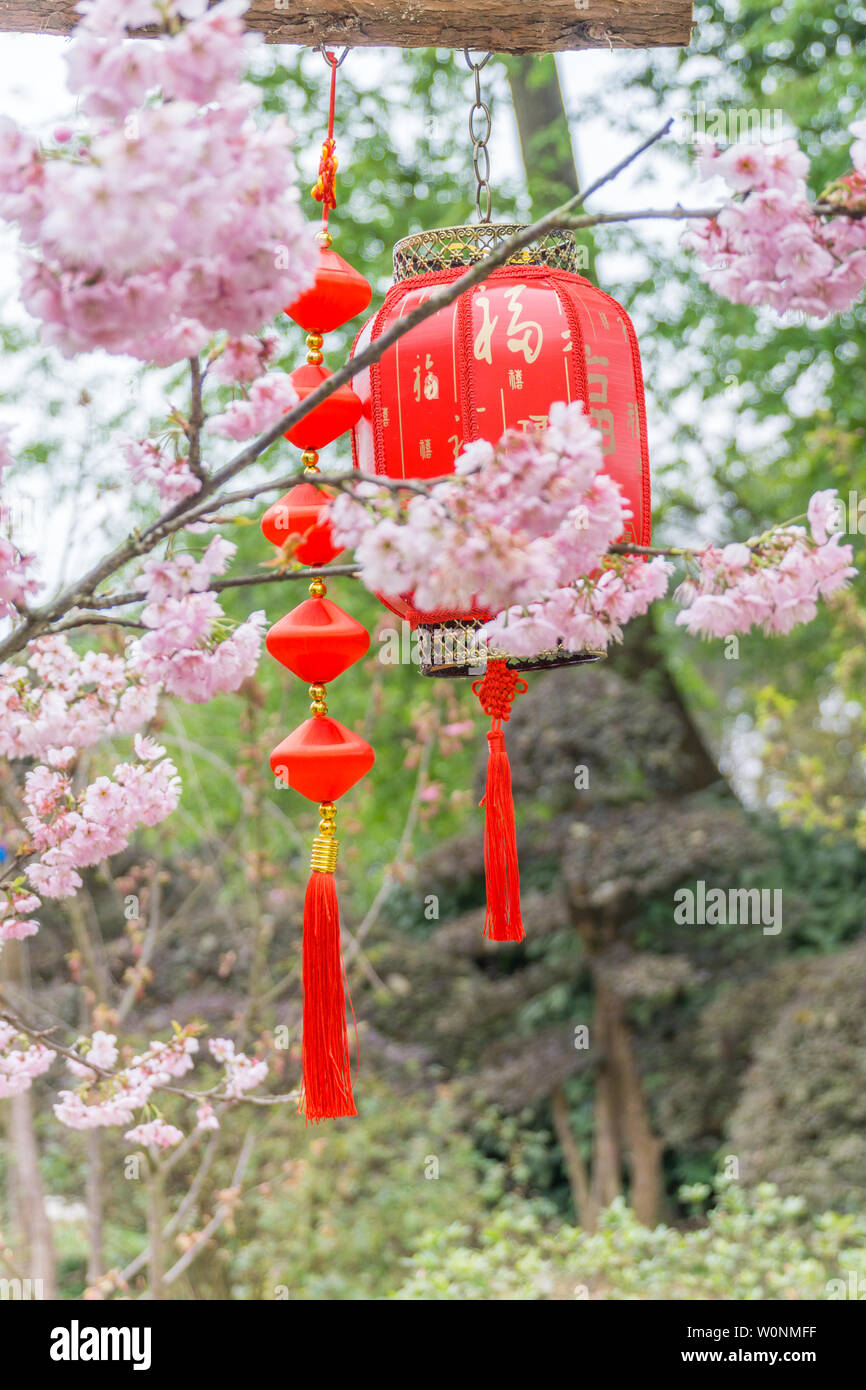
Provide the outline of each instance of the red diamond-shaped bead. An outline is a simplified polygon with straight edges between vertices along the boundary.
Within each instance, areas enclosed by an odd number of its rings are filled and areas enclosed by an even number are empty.
[[[336,390],[284,435],[297,447],[317,449],[321,448],[352,428],[360,417],[363,407],[360,399],[350,386],[344,384]],[[306,363],[291,374],[291,379],[301,402],[332,375],[328,369],[318,364]]]
[[[331,248],[320,248],[318,265],[313,285],[284,311],[307,332],[325,333],[331,331],[354,317],[369,305],[373,291],[367,279]]]
[[[329,599],[317,597],[304,601],[271,628],[265,638],[268,652],[302,680],[312,683],[326,683],[333,680],[365,654],[370,644],[370,636],[364,627]]]
[[[291,536],[300,538],[293,556],[305,565],[322,566],[342,552],[343,548],[334,544],[331,526],[327,513],[330,495],[309,483],[302,483],[295,486],[268,509],[262,518],[261,529],[266,538],[277,547],[282,547]]]
[[[365,740],[328,716],[319,714],[305,721],[274,749],[269,762],[274,775],[296,791],[315,802],[334,801],[340,797],[369,771],[376,759],[373,750]]]

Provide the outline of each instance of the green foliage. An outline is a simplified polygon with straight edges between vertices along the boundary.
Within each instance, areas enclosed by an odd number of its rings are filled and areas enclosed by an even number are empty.
[[[271,1176],[259,1184],[239,1214],[237,1231],[225,1255],[227,1295],[235,1299],[348,1300],[382,1298],[401,1280],[401,1269],[426,1229],[442,1227],[455,1218],[468,1220],[477,1209],[480,1161],[446,1103],[423,1093],[398,1099],[369,1075],[364,1080],[363,1115],[355,1122],[307,1128],[292,1115],[273,1123],[259,1150],[259,1162]]]
[[[474,1228],[456,1221],[445,1228],[430,1231],[411,1258],[411,1274],[393,1296],[404,1300],[567,1300],[577,1298],[620,1300],[806,1300],[844,1297],[850,1270],[859,1278],[866,1272],[866,1219],[829,1211],[812,1218],[801,1198],[781,1196],[774,1184],[764,1183],[751,1191],[718,1179],[715,1203],[704,1224],[684,1230],[662,1225],[651,1230],[639,1223],[620,1199],[604,1213],[597,1234],[552,1223],[541,1205],[512,1201],[487,1222]],[[703,1202],[712,1190],[698,1183],[681,1195],[695,1206]]]

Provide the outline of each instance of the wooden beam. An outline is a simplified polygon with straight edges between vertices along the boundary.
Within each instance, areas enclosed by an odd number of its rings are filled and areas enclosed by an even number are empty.
[[[692,22],[692,0],[347,0],[253,0],[247,18],[249,26],[263,32],[268,42],[299,45],[393,46],[403,48],[435,47],[512,53],[545,52],[591,48],[677,46],[689,44]],[[0,0],[0,31],[68,34],[77,19],[73,0]]]

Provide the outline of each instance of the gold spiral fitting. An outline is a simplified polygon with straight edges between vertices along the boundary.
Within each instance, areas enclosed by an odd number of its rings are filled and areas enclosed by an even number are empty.
[[[334,838],[327,838],[323,836],[316,836],[313,841],[311,856],[311,870],[320,872],[333,874],[336,868],[338,855],[338,841]]]

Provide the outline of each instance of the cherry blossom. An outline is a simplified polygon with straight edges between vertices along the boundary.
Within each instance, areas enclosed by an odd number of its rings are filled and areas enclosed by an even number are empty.
[[[34,1079],[47,1071],[55,1060],[56,1054],[42,1043],[29,1043],[28,1039],[18,1034],[13,1026],[0,1019],[0,1099],[4,1099],[26,1091]]]
[[[38,590],[38,583],[29,571],[34,561],[33,556],[22,553],[9,537],[0,535],[0,618],[13,617],[25,606],[29,596]],[[3,480],[3,473],[15,463],[9,445],[10,427],[0,427],[0,486]],[[0,527],[8,527],[10,518],[9,509],[0,502]]]
[[[199,352],[217,329],[239,336],[252,333],[311,283],[317,250],[300,210],[291,132],[280,117],[262,128],[252,117],[261,95],[241,75],[261,37],[245,31],[242,0],[224,0],[208,11],[203,5],[86,5],[67,52],[68,80],[82,116],[83,128],[44,150],[5,117],[0,124],[0,215],[18,225],[25,247],[22,299],[43,326],[44,338],[68,354],[100,347],[164,365]],[[163,26],[165,10],[188,21],[178,32],[147,40],[127,38],[126,29],[145,21]]]
[[[239,338],[229,338],[218,352],[213,363],[212,373],[216,380],[227,385],[250,383],[263,374],[276,354],[278,343],[277,335],[267,331],[259,336],[245,335]]]
[[[769,305],[781,313],[793,309],[821,319],[849,309],[866,286],[866,222],[842,216],[830,218],[815,214],[805,181],[809,171],[809,160],[792,139],[769,145],[740,143],[721,151],[714,145],[704,148],[699,161],[704,177],[722,176],[730,188],[745,197],[727,204],[716,218],[693,224],[682,239],[704,262],[703,278],[720,295],[736,303]],[[821,196],[826,203],[842,206],[862,189],[862,177],[866,164],[863,139],[858,137],[850,149],[856,171]],[[849,129],[861,138],[866,122],[855,122]]]
[[[665,595],[673,565],[662,554],[651,558],[616,550],[630,512],[616,484],[604,474],[600,438],[579,402],[551,407],[549,428],[539,433],[507,432],[497,446],[481,441],[469,445],[458,460],[456,476],[404,504],[390,491],[370,482],[359,486],[354,496],[340,495],[329,506],[335,537],[347,548],[354,547],[363,583],[375,592],[412,594],[417,608],[485,609],[496,615],[479,630],[491,654],[532,657],[561,647],[572,652],[602,652],[621,639],[624,626]],[[834,490],[816,494],[810,505],[811,536],[797,526],[778,527],[754,544],[707,548],[691,556],[694,573],[677,591],[684,609],[676,621],[694,635],[725,636],[759,626],[767,633],[784,633],[816,616],[818,602],[845,586],[854,573],[852,549],[826,528],[841,506]]]
[[[675,621],[693,635],[725,637],[759,627],[768,635],[788,633],[797,624],[811,621],[817,613],[818,602],[845,587],[854,574],[852,546],[843,544],[838,531],[827,538],[825,527],[826,502],[811,508],[815,517],[812,539],[800,526],[779,527],[753,547],[730,545],[721,550],[709,547],[699,555],[699,576],[686,580],[677,593],[684,608]]]
[[[35,639],[17,664],[0,664],[0,754],[8,758],[36,758],[55,762],[65,748],[67,763],[76,750],[94,745],[107,735],[134,733],[153,718],[157,707],[158,687],[145,681],[139,672],[126,658],[92,650],[79,655],[65,636],[59,634]]]
[[[209,1048],[214,1058],[225,1066],[225,1091],[227,1096],[237,1098],[259,1085],[267,1077],[267,1066],[266,1062],[249,1058],[242,1052],[236,1052],[234,1043],[228,1039],[212,1039],[209,1043]]]
[[[199,560],[190,555],[169,559],[149,558],[140,581],[147,601],[140,618],[149,631],[129,647],[129,660],[147,681],[163,686],[167,692],[193,703],[206,702],[219,692],[235,690],[257,667],[265,620],[263,611],[256,612],[231,630],[215,592],[206,588],[212,577],[223,571],[236,547],[217,535]]]
[[[145,482],[153,486],[161,498],[170,503],[175,503],[201,490],[201,480],[190,470],[188,458],[171,457],[152,440],[130,441],[124,447],[124,457],[134,482]]]
[[[138,1125],[125,1133],[124,1137],[133,1142],[144,1146],[165,1149],[175,1146],[182,1141],[184,1136],[181,1130],[161,1119],[158,1119]]]
[[[232,402],[223,414],[212,416],[207,425],[212,433],[237,441],[250,439],[263,432],[275,424],[298,403],[298,395],[290,378],[286,373],[274,370],[254,381],[247,398]]]
[[[82,1055],[82,1062],[68,1060],[67,1065],[73,1074],[83,1080],[94,1080],[98,1076],[93,1067],[111,1071],[116,1064],[118,1053],[116,1036],[97,1029],[90,1039],[80,1038],[78,1045]]]
[[[193,1058],[199,1047],[198,1040],[190,1029],[182,1029],[167,1043],[153,1041],[146,1052],[133,1058],[132,1063],[109,1078],[103,1078],[94,1083],[87,1080],[75,1091],[61,1090],[54,1111],[59,1120],[71,1128],[81,1130],[132,1124],[136,1112],[146,1105],[157,1089],[185,1075],[194,1065]]]
[[[116,764],[111,777],[100,776],[76,794],[68,773],[39,764],[25,775],[23,798],[27,811],[23,822],[29,836],[29,848],[41,857],[26,864],[27,879],[42,897],[56,898],[74,895],[83,882],[78,871],[125,849],[134,830],[141,825],[155,826],[176,808],[180,795],[180,780],[173,762],[159,749],[159,760]]]

